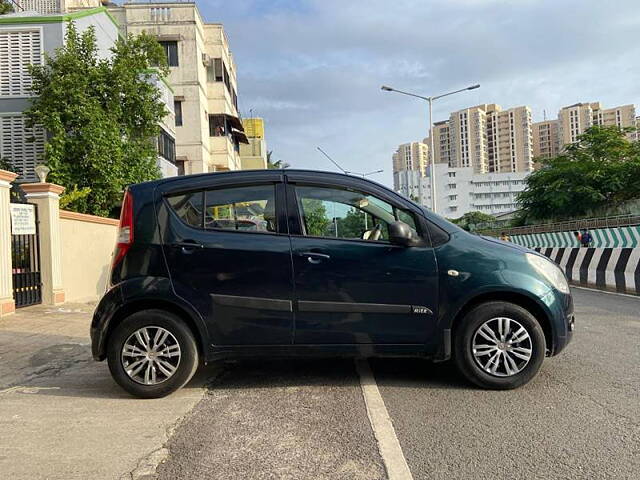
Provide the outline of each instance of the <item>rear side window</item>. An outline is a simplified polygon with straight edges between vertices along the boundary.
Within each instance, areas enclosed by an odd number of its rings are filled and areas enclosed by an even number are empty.
[[[171,207],[181,220],[189,226],[201,228],[203,217],[203,192],[193,192],[189,193],[183,194],[168,197],[167,200]]]
[[[278,229],[275,204],[275,185],[258,185],[256,186],[238,187],[208,190],[203,192],[188,193],[171,196],[167,198],[168,203],[181,220],[190,226],[210,230],[227,230],[263,233],[275,233]]]
[[[273,233],[277,232],[277,223],[275,203],[275,185],[260,185],[253,186],[211,190],[205,192],[205,206],[204,229],[220,229],[242,231]]]

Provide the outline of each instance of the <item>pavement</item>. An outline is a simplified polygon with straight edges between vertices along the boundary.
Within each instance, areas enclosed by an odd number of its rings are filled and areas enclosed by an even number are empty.
[[[88,332],[93,306],[85,304],[66,304],[61,307],[38,306],[21,309],[14,315],[0,319],[0,441],[0,479],[144,479],[168,453],[163,447],[173,428],[203,397],[205,380],[201,374],[184,389],[169,397],[155,401],[140,401],[123,392],[111,379],[106,363],[96,363],[91,358]],[[207,369],[206,378],[215,377],[215,369]]]
[[[394,471],[384,445],[397,445],[392,455],[400,455],[409,469],[392,479],[509,478],[638,478],[640,462],[640,298],[576,289],[574,295],[578,327],[573,341],[560,356],[546,359],[538,376],[528,385],[510,392],[482,391],[468,384],[450,364],[436,364],[414,359],[378,359],[369,361],[379,402],[375,410],[352,359],[229,362],[201,369],[196,379],[178,393],[161,400],[135,400],[123,393],[110,378],[106,364],[91,362],[87,335],[91,305],[66,305],[62,308],[30,307],[0,322],[0,478],[311,479],[385,479]],[[380,415],[389,420],[386,433],[379,431]]]

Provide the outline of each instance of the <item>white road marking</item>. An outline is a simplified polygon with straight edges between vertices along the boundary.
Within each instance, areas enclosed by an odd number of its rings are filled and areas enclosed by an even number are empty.
[[[379,450],[386,469],[389,480],[414,480],[403,453],[392,423],[370,367],[366,359],[358,359],[356,363],[356,369],[359,375],[361,387],[370,423],[378,444]]]
[[[613,295],[622,296],[626,297],[633,298],[640,300],[640,296],[631,294],[627,294],[597,289],[580,286],[575,286],[577,285],[570,284],[570,288],[573,288],[577,289],[590,291],[594,292],[605,293]]]

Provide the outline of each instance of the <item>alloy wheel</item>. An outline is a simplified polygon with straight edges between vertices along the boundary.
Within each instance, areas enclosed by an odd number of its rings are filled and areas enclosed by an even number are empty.
[[[471,346],[473,355],[476,362],[485,372],[497,377],[507,377],[515,375],[522,371],[529,362],[532,356],[532,340],[527,330],[518,321],[504,317],[497,317],[484,322],[476,331],[473,337]]]
[[[164,328],[156,326],[146,326],[139,329],[129,336],[123,346],[121,354],[121,361],[125,371],[130,378],[136,382],[145,385],[156,385],[162,383],[172,377],[178,369],[181,357],[180,345],[173,334]]]

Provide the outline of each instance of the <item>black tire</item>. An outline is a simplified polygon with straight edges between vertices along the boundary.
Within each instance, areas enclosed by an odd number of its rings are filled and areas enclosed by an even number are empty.
[[[514,389],[527,383],[537,374],[543,362],[546,352],[546,345],[544,333],[537,319],[527,310],[517,305],[506,302],[496,301],[482,304],[474,308],[465,315],[455,331],[454,346],[454,356],[456,364],[461,373],[470,381],[482,388],[500,390]],[[473,352],[473,339],[480,327],[486,322],[501,317],[511,319],[519,323],[528,332],[529,338],[526,347],[530,346],[531,357],[521,370],[517,373],[509,375],[503,367],[502,374],[508,376],[497,376],[482,368],[479,363],[486,357],[480,357],[477,361]],[[502,354],[499,359],[507,355]],[[502,359],[503,365],[507,361]]]
[[[181,319],[173,314],[162,310],[155,310],[151,309],[137,312],[124,319],[111,334],[108,340],[107,351],[107,358],[110,371],[115,381],[125,390],[136,397],[145,398],[158,398],[166,396],[183,387],[192,377],[197,369],[199,360],[197,346],[193,334]],[[177,368],[173,374],[160,383],[153,385],[147,385],[137,382],[126,373],[122,358],[122,350],[126,341],[137,331],[144,327],[160,327],[169,332],[178,343],[180,351],[180,356]]]

